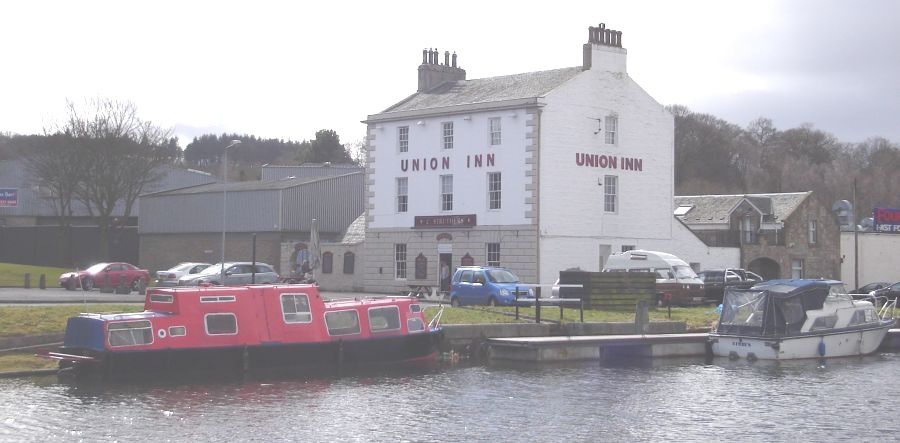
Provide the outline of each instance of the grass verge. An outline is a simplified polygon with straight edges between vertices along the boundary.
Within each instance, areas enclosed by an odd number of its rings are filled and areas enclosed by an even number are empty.
[[[43,274],[46,276],[46,283],[47,287],[54,287],[58,285],[58,277],[63,273],[72,271],[71,269],[52,267],[35,266],[6,263],[0,263],[0,287],[4,286],[11,287],[24,287],[24,277],[26,273],[31,274],[31,283],[32,287],[38,287],[40,275]]]

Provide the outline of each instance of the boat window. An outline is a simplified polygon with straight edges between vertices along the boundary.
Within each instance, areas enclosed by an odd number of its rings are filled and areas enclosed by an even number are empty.
[[[185,336],[186,334],[186,328],[183,326],[172,326],[168,328],[168,330],[169,336],[174,337],[181,336]]]
[[[415,313],[421,312],[422,311],[421,306],[422,305],[416,304],[411,304],[410,307],[410,312]]]
[[[424,322],[420,318],[416,317],[409,317],[407,320],[407,327],[409,332],[413,332],[424,331],[425,327]]]
[[[720,325],[747,326],[760,327],[762,324],[765,302],[765,297],[764,292],[760,291],[746,292],[730,292],[726,294],[726,298],[723,304],[723,310],[720,321]]]
[[[281,294],[281,302],[283,314],[284,323],[310,323],[312,320],[308,296],[307,294]]]
[[[837,320],[837,316],[823,316],[815,319],[810,329],[811,331],[827,329],[833,329],[835,325]]]
[[[848,326],[852,326],[869,323],[875,322],[877,321],[877,317],[874,309],[859,309],[854,312],[848,325]]]
[[[231,313],[217,313],[213,314],[205,314],[205,321],[206,333],[209,335],[236,335],[238,330],[237,327],[236,316]]]
[[[805,320],[805,316],[806,316],[801,299],[798,297],[794,297],[788,299],[782,300],[777,303],[783,318],[786,332],[799,332]]]
[[[157,294],[151,294],[150,297],[150,302],[168,303],[172,303],[174,299],[175,298],[171,295]]]
[[[345,310],[341,311],[325,312],[325,320],[329,335],[334,336],[359,334],[360,330],[358,314],[356,310]]]
[[[386,307],[370,308],[368,314],[370,329],[373,332],[396,330],[400,330],[400,323],[399,308],[396,306],[390,306]]]
[[[235,296],[205,296],[200,298],[201,303],[208,303],[229,302],[233,302],[236,300]]]
[[[150,321],[144,320],[139,321],[133,321],[110,323],[108,327],[108,337],[109,345],[114,347],[150,344],[153,342],[153,338],[152,327]]]

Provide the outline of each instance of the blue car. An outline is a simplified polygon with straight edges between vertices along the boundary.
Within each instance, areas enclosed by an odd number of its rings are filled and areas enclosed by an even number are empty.
[[[517,294],[520,299],[534,297],[533,288],[523,287],[523,282],[511,271],[505,268],[478,266],[463,266],[456,269],[451,281],[450,300],[451,306],[472,305],[487,305],[491,306],[506,305],[513,305]]]

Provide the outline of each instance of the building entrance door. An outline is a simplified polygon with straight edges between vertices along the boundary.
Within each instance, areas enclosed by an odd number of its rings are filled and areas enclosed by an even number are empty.
[[[439,283],[440,292],[445,293],[450,293],[451,278],[453,274],[452,263],[452,253],[439,253],[439,271],[440,285]]]

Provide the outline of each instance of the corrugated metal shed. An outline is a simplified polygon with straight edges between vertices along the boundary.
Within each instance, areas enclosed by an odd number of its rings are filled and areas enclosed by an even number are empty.
[[[309,163],[297,166],[262,165],[261,181],[272,181],[290,178],[298,178],[321,177],[341,175],[356,172],[362,172],[366,169],[360,166],[349,164],[332,164],[328,163],[316,164]]]
[[[10,188],[17,189],[17,195],[18,199],[16,207],[0,207],[0,215],[43,217],[57,217],[57,212],[48,190],[40,187],[37,179],[29,174],[23,162],[19,160],[0,161],[0,188]],[[163,178],[158,182],[147,186],[145,193],[215,182],[216,178],[205,172],[181,168],[173,166],[166,166],[160,169]],[[90,215],[85,205],[77,201],[73,201],[73,216],[78,217],[86,217]],[[117,204],[112,216],[122,216],[124,212],[124,204]],[[132,216],[137,216],[139,212],[139,206],[137,202],[132,209]]]
[[[337,234],[344,231],[364,210],[363,172],[357,172],[338,176],[288,179],[275,181],[259,181],[219,183],[190,187],[141,196],[141,203],[144,209],[139,220],[139,233],[198,233],[223,232],[223,203],[227,198],[225,231],[230,232],[305,232],[310,230],[311,219],[317,218],[320,232]]]

